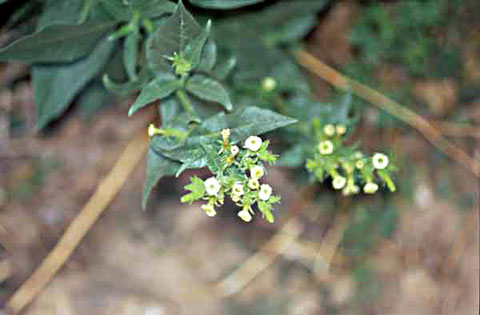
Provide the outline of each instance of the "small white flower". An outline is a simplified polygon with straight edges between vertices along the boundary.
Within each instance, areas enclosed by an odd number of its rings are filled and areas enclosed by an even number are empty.
[[[258,180],[254,178],[250,178],[252,179],[249,179],[248,183],[248,187],[253,190],[257,190],[258,189],[260,185]]]
[[[208,195],[213,196],[217,195],[221,187],[219,182],[218,181],[215,177],[211,177],[204,181],[205,188]]]
[[[270,197],[272,193],[272,189],[270,185],[266,184],[262,184],[260,187],[260,190],[258,194],[260,200],[267,201]]]
[[[267,77],[262,80],[262,89],[267,92],[271,92],[272,91],[276,88],[277,84],[277,83],[275,79],[271,77]]]
[[[214,208],[213,204],[209,203],[201,206],[201,207],[205,212],[207,216],[212,217],[216,215],[216,212]]]
[[[374,194],[378,189],[379,188],[377,184],[373,182],[369,182],[365,184],[363,188],[364,193],[369,194]]]
[[[364,161],[362,160],[358,160],[355,165],[357,169],[362,169],[364,166]]]
[[[345,186],[346,182],[346,178],[342,176],[337,176],[333,179],[332,184],[333,188],[338,190],[343,188]]]
[[[353,154],[353,158],[356,159],[362,159],[363,157],[363,153],[359,151],[357,151]]]
[[[356,185],[348,185],[342,190],[342,194],[346,196],[348,195],[357,194],[359,191],[359,187]]]
[[[252,216],[248,209],[244,209],[240,211],[237,214],[242,220],[246,222],[250,222],[252,220]]]
[[[335,133],[335,128],[332,124],[328,124],[324,126],[323,131],[325,135],[329,136],[333,136]]]
[[[154,135],[161,134],[161,129],[155,127],[154,124],[150,124],[148,128],[148,135],[149,137],[153,137]]]
[[[224,141],[228,140],[228,139],[230,136],[230,129],[223,129],[221,132],[222,138]]]
[[[232,194],[235,195],[242,196],[244,193],[244,189],[243,184],[242,184],[238,182],[232,186]]]
[[[347,129],[345,125],[341,124],[340,124],[336,126],[336,130],[337,134],[341,135],[345,134]]]
[[[385,154],[381,153],[375,153],[372,159],[372,163],[375,169],[384,169],[388,166],[389,162],[389,159]]]
[[[232,156],[236,156],[239,152],[239,147],[235,145],[232,145],[230,149],[231,153]]]
[[[318,146],[318,147],[320,154],[324,155],[328,155],[332,153],[334,148],[333,144],[331,141],[327,140],[323,141],[321,141]]]
[[[241,196],[240,195],[232,194],[231,197],[232,201],[236,203],[240,201],[241,200]]]
[[[257,165],[253,165],[255,166],[250,167],[250,174],[251,178],[256,179],[260,179],[264,174],[264,172],[263,167]]]
[[[251,136],[247,138],[244,145],[245,148],[255,152],[259,150],[262,144],[262,140],[260,137],[256,136]]]

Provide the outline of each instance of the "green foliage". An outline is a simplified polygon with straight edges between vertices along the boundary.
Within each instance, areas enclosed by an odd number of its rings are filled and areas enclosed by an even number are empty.
[[[414,1],[403,1],[393,4],[375,3],[364,9],[351,35],[351,42],[358,47],[361,61],[373,65],[377,65],[383,62],[398,64],[406,68],[411,75],[419,77],[426,76],[450,76],[459,75],[461,68],[459,52],[451,47],[439,36],[434,34],[446,23],[451,12],[448,10],[450,3],[445,0],[432,0],[422,1],[416,0]]]

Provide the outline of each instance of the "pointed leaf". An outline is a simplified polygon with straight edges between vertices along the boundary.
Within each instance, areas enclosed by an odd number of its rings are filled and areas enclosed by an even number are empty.
[[[181,164],[165,157],[157,153],[150,148],[147,155],[147,163],[146,178],[144,184],[142,199],[142,208],[145,209],[147,204],[148,199],[152,190],[161,178],[165,176],[174,175],[177,171]]]
[[[189,43],[187,45],[184,52],[184,56],[186,60],[190,61],[192,65],[192,69],[196,68],[200,62],[200,59],[207,40],[209,36],[211,27],[211,21],[209,20],[206,25],[203,31],[195,38]]]
[[[190,2],[193,4],[203,8],[210,9],[218,9],[225,10],[234,9],[242,7],[251,5],[265,1],[266,0],[191,0]]]
[[[90,22],[80,25],[51,25],[31,35],[26,36],[16,41],[4,49],[0,50],[0,61],[13,60],[18,60],[30,63],[69,62],[74,61],[87,55],[104,35],[112,29],[114,24],[110,22]]]
[[[202,29],[188,11],[186,10],[181,1],[179,1],[174,13],[163,23],[159,26],[148,41],[146,54],[150,67],[155,70],[161,70],[165,71],[170,69],[170,64],[166,57],[170,57],[174,55],[174,53],[181,54],[183,53],[188,43],[195,39],[202,31]]]
[[[164,76],[159,76],[145,86],[133,105],[131,107],[128,114],[130,116],[134,114],[138,110],[144,107],[150,103],[156,100],[165,98],[176,91],[177,89],[181,87],[181,81],[172,75],[162,75]]]
[[[139,33],[138,29],[127,36],[124,42],[124,49],[123,58],[125,69],[127,73],[130,80],[135,82],[138,78],[136,71],[138,54],[139,44],[141,37]]]
[[[229,97],[227,92],[220,83],[204,75],[197,74],[189,78],[186,84],[187,91],[200,98],[204,100],[216,102],[221,104],[224,108],[228,110],[232,110],[232,105]]]
[[[140,13],[140,16],[144,18],[151,18],[158,17],[163,15],[168,14],[173,12],[175,8],[175,4],[170,1],[164,0],[132,0],[127,2],[123,0],[100,0],[101,4],[112,17],[120,21],[130,21],[132,17],[136,12]]]
[[[92,77],[98,73],[107,62],[114,46],[114,42],[102,41],[87,57],[73,63],[56,65],[42,65],[34,66],[32,74],[32,78],[34,89],[34,97],[36,106],[37,126],[40,129],[46,126],[50,121],[58,116],[66,109],[73,99]]]

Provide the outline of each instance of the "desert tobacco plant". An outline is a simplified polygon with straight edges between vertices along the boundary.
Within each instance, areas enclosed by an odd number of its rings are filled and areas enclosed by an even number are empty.
[[[379,183],[387,186],[390,191],[394,192],[396,189],[395,185],[391,178],[391,174],[395,169],[388,156],[382,153],[376,153],[371,157],[367,156],[353,147],[345,146],[344,143],[347,127],[342,124],[335,125],[331,124],[321,125],[319,120],[314,120],[314,128],[318,141],[313,158],[307,160],[306,167],[313,175],[315,179],[321,182],[330,177],[332,178],[332,185],[334,189],[342,190],[343,195],[350,195],[359,193],[362,186],[362,191],[366,194],[372,194],[378,191],[379,187]]]
[[[0,6],[18,7],[19,15],[7,22],[7,28],[15,27],[22,36],[10,40],[0,51],[0,61],[19,60],[32,65],[32,79],[36,108],[37,128],[43,129],[60,116],[72,103],[91,112],[107,103],[110,93],[124,97],[132,94],[136,96],[128,111],[129,117],[148,106],[156,110],[160,119],[148,127],[150,142],[147,158],[147,171],[142,202],[144,208],[153,188],[163,176],[178,176],[186,170],[208,167],[212,175],[208,178],[192,177],[191,183],[185,187],[189,192],[182,197],[182,202],[204,201],[201,207],[207,215],[214,216],[228,197],[239,208],[238,216],[248,223],[257,209],[268,222],[274,222],[273,205],[281,200],[265,180],[266,164],[273,164],[278,157],[268,151],[269,143],[262,134],[276,131],[269,136],[282,138],[281,144],[273,150],[280,153],[277,164],[308,170],[318,182],[331,177],[333,186],[348,195],[359,192],[374,193],[384,184],[392,191],[396,190],[390,175],[394,169],[391,157],[379,153],[369,157],[359,153],[357,147],[344,146],[345,137],[354,129],[357,113],[353,110],[351,97],[328,104],[314,100],[306,77],[294,62],[292,52],[317,22],[317,13],[324,9],[326,1],[308,0],[267,2],[263,0],[190,0],[186,7],[181,1],[153,0],[36,0],[19,3],[0,1]],[[228,14],[221,13],[230,9],[236,9]]]
[[[276,161],[277,157],[268,151],[269,141],[263,141],[259,136],[251,136],[246,139],[244,145],[240,147],[230,141],[230,129],[222,129],[222,139],[217,146],[204,147],[205,153],[210,159],[209,168],[213,175],[204,181],[197,177],[192,177],[192,183],[184,187],[191,192],[182,197],[181,201],[190,203],[199,200],[206,200],[205,204],[201,206],[208,216],[215,216],[216,212],[215,207],[223,205],[225,200],[225,196],[229,196],[232,201],[241,209],[238,213],[239,217],[246,222],[251,221],[254,211],[252,207],[256,204],[258,209],[271,224],[275,219],[272,212],[274,204],[280,202],[280,197],[272,194],[272,187],[268,184],[263,182],[265,171],[264,163],[272,164]]]

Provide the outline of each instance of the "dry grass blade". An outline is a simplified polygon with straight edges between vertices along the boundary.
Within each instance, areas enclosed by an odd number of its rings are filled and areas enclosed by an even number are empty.
[[[332,68],[328,66],[306,51],[297,51],[296,56],[298,63],[310,71],[336,87],[353,93],[390,114],[403,121],[423,134],[427,140],[451,158],[472,172],[476,177],[480,178],[480,161],[474,159],[461,149],[449,141],[429,122],[426,119],[375,90],[352,79],[348,78]]]
[[[146,152],[148,145],[148,141],[144,130],[141,130],[130,142],[127,146],[109,174],[105,177],[87,203],[70,225],[56,245],[36,270],[17,290],[6,303],[6,309],[13,314],[17,314],[23,310],[42,290],[64,264],[71,255],[86,234],[122,187]]]

